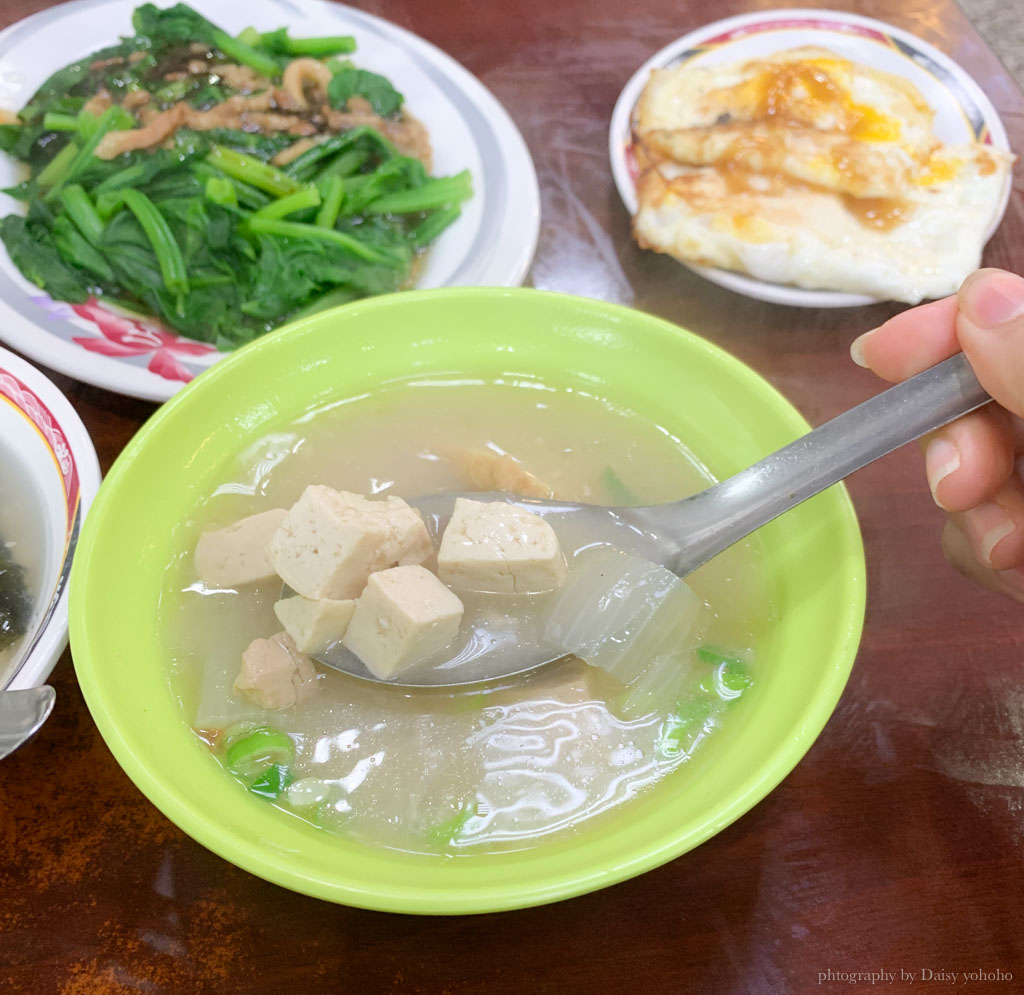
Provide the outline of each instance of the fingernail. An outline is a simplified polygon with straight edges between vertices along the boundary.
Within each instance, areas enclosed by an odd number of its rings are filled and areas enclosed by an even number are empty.
[[[1024,279],[1011,273],[1000,272],[996,274],[979,276],[967,286],[960,303],[962,313],[974,324],[980,327],[996,327],[1024,313]]]
[[[969,529],[977,539],[977,546],[981,559],[986,565],[991,566],[991,555],[994,549],[1000,542],[1014,531],[1014,524],[1005,510],[995,502],[987,502],[972,509],[969,516],[970,522]]]
[[[941,508],[946,508],[937,495],[937,488],[940,482],[951,473],[959,468],[961,464],[959,451],[953,443],[946,438],[940,436],[929,441],[926,448],[925,456],[927,480],[935,503]]]
[[[852,343],[850,347],[850,354],[853,361],[858,365],[864,368],[868,368],[864,352],[864,344],[866,339],[873,334],[876,329],[862,334],[856,339]]]

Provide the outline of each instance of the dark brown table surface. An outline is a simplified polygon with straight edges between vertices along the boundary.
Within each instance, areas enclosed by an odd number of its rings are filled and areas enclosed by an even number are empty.
[[[939,973],[987,971],[991,980],[968,982],[970,991],[1024,991],[1024,608],[977,588],[945,566],[938,545],[942,517],[929,500],[918,453],[909,447],[858,473],[849,484],[862,524],[868,564],[867,619],[858,660],[840,704],[818,741],[790,776],[752,811],[700,848],[644,876],[595,894],[533,910],[464,918],[416,918],[334,906],[286,891],[239,870],[186,837],[141,795],[108,753],[83,703],[68,652],[54,669],[57,709],[38,736],[0,766],[0,991],[15,993],[320,992],[800,992],[852,989],[821,974],[884,971],[896,974],[890,990],[946,986]],[[606,158],[608,122],[616,96],[636,67],[661,46],[714,17],[772,6],[761,0],[637,0],[508,0],[501,2],[374,0],[362,6],[432,41],[475,73],[509,109],[531,149],[540,179],[543,225],[530,280],[534,286],[617,300],[685,325],[745,359],[787,395],[815,425],[875,392],[878,383],[847,357],[850,340],[896,311],[894,306],[818,311],[768,305],[733,295],[632,244]],[[910,30],[949,54],[975,77],[1002,115],[1014,148],[1024,149],[1024,97],[952,0],[835,0],[826,6],[856,10]],[[51,373],[91,431],[104,471],[154,408]],[[986,250],[985,262],[1024,272],[1024,193],[1018,177],[1005,221]],[[0,27],[49,5],[45,0],[3,0]]]

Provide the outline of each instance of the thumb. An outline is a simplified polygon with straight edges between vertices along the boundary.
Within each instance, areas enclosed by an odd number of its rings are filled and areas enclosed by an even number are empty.
[[[959,342],[981,383],[997,402],[1018,416],[1024,417],[1024,278],[1002,270],[984,269],[971,275],[960,288],[958,295],[959,308],[956,325]]]

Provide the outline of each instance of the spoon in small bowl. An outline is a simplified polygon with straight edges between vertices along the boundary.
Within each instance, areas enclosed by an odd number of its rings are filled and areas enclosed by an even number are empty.
[[[54,706],[56,695],[54,689],[47,685],[27,689],[0,691],[0,760],[9,755],[30,738],[43,724]]]
[[[682,578],[761,526],[887,453],[991,401],[963,354],[959,354],[850,409],[737,474],[683,500],[660,505],[624,508],[528,498],[506,493],[442,493],[408,500],[422,513],[435,542],[442,533],[458,497],[508,502],[544,517],[553,528],[571,564],[574,554],[596,545],[609,545],[664,566]],[[460,640],[384,684],[400,687],[454,688],[521,675],[566,655],[544,639],[545,594],[503,599],[468,596]],[[337,642],[316,658],[328,666],[359,677],[377,681],[355,656]]]

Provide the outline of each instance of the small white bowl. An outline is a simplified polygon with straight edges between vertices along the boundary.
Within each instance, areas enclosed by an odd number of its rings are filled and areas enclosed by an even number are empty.
[[[68,642],[68,575],[83,518],[100,484],[100,470],[93,444],[81,420],[58,388],[30,364],[0,347],[0,473],[22,476],[20,493],[5,513],[6,529],[0,528],[2,540],[16,544],[33,541],[43,547],[28,581],[36,596],[30,625],[15,658],[0,667],[0,689],[21,690],[44,684]],[[23,524],[19,531],[37,533],[34,537],[5,531],[18,521]],[[5,490],[14,493],[9,476]]]

